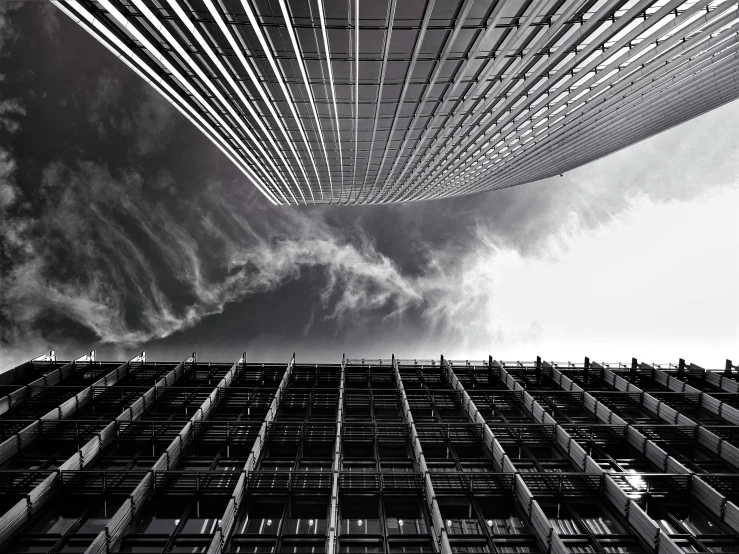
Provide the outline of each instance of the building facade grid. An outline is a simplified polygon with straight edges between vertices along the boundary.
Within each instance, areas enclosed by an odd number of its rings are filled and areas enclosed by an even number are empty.
[[[511,186],[557,175],[641,140],[739,97],[739,7],[734,0],[387,0],[372,2],[351,0],[51,0],[162,95],[216,145],[273,204],[346,204],[395,202],[449,197]]]
[[[198,362],[195,352],[180,363],[151,362],[144,353],[124,363],[97,361],[94,352],[64,363],[51,353],[0,374],[0,550],[5,553],[233,553],[259,552],[400,553],[547,552],[622,553],[739,552],[739,447],[739,381],[732,361],[722,370],[706,370],[694,364],[631,364],[526,362],[425,360],[347,359],[335,364],[265,364],[248,362],[244,353],[234,364]]]

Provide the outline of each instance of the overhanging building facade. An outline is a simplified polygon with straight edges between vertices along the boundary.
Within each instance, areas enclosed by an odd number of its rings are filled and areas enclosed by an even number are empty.
[[[739,456],[737,368],[728,361],[724,371],[707,370],[681,361],[676,365],[569,363],[482,361],[343,359],[337,364],[307,364],[292,359],[286,364],[247,363],[245,354],[233,363],[203,363],[194,354],[180,363],[155,363],[142,354],[127,362],[99,362],[92,354],[64,363],[51,354],[0,374],[0,550],[4,553],[254,553],[258,552],[367,553],[533,553],[537,552],[630,553],[739,552]]]
[[[396,202],[448,197],[521,184],[562,173],[638,141],[739,97],[739,11],[734,0],[209,0],[51,0],[162,94],[219,148],[273,204]]]

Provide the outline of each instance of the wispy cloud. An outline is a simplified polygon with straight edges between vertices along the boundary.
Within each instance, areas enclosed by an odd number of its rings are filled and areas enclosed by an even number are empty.
[[[253,199],[248,194],[234,193],[217,184],[186,205],[173,200],[149,202],[139,175],[133,172],[113,177],[103,166],[86,162],[75,169],[55,164],[45,171],[39,193],[43,199],[35,215],[23,215],[24,192],[6,176],[3,186],[6,210],[1,239],[12,248],[9,265],[2,275],[3,298],[0,302],[0,312],[11,329],[5,343],[33,333],[43,319],[67,320],[90,329],[101,342],[133,346],[192,326],[206,316],[222,311],[225,305],[254,294],[275,289],[312,267],[325,271],[326,279],[318,297],[325,316],[340,319],[350,312],[381,309],[400,311],[421,301],[420,293],[388,258],[378,253],[369,240],[329,227],[322,219],[296,211],[245,215],[244,209]]]

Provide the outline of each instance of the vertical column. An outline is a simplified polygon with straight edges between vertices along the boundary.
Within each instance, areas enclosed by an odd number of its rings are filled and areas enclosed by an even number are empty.
[[[537,356],[536,361],[536,369],[535,373],[536,379],[536,385],[539,386],[541,382],[541,357]]]
[[[341,441],[343,418],[343,411],[345,380],[345,373],[346,359],[344,354],[342,357],[339,393],[339,400],[336,419],[336,435],[332,466],[332,484],[331,501],[329,517],[329,529],[327,550],[328,554],[334,554],[337,549],[338,506],[339,473],[341,466]]]
[[[537,540],[547,551],[562,552],[567,551],[564,545],[538,503],[533,496],[520,475],[516,474],[513,482],[515,495],[528,517]],[[474,422],[483,425],[483,437],[497,471],[518,473],[516,468],[491,430],[453,370],[451,363],[446,362],[445,366],[449,382],[454,390],[460,391],[464,409],[469,419]],[[489,361],[489,372],[495,366],[491,355]],[[537,370],[540,366],[540,359],[538,359]],[[489,375],[492,382],[493,375]]]
[[[451,554],[451,548],[441,515],[421,446],[400,374],[397,361],[393,354],[392,363],[397,386],[400,392],[405,420],[409,424],[412,442],[419,471],[423,473],[426,499],[432,520],[432,525],[436,539],[436,548],[443,554]]]
[[[293,354],[280,383],[249,455],[223,515],[208,549],[208,554],[220,554],[231,536],[237,515],[245,496],[247,483],[248,475],[255,467],[259,459],[266,437],[268,427],[276,415],[279,408],[282,396],[289,382],[295,362],[295,355]]]

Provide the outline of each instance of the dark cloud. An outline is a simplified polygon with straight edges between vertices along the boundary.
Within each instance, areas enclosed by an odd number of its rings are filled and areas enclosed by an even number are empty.
[[[712,188],[736,186],[739,107],[734,104],[608,158],[556,178],[511,189],[450,200],[388,206],[272,208],[211,144],[122,64],[67,19],[33,2],[12,11],[0,10],[0,39],[16,45],[0,62],[0,249],[0,354],[13,361],[54,345],[68,356],[95,345],[109,355],[127,355],[135,348],[147,348],[156,356],[178,358],[195,348],[211,358],[228,358],[245,349],[262,357],[284,356],[296,349],[304,358],[337,359],[342,348],[361,355],[418,352],[469,345],[513,345],[528,351],[541,341],[549,329],[534,317],[512,325],[499,315],[499,275],[523,260],[557,258],[575,237],[596,232],[628,216],[640,198],[655,204],[694,200]]]

